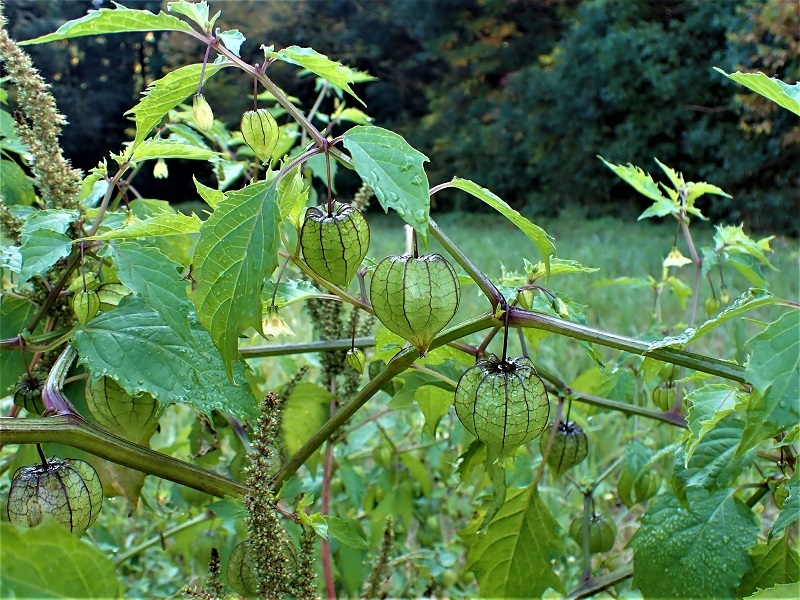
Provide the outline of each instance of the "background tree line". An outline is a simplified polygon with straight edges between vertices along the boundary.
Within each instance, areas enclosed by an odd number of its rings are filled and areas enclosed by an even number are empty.
[[[704,213],[733,222],[745,220],[749,227],[798,234],[800,227],[800,128],[795,117],[745,93],[711,69],[760,70],[789,82],[800,80],[800,13],[794,0],[365,0],[212,2],[224,15],[223,27],[247,30],[250,39],[242,48],[243,57],[256,63],[261,56],[258,43],[308,46],[379,78],[359,90],[376,122],[398,131],[433,160],[428,169],[433,183],[461,174],[489,187],[518,209],[532,213],[556,213],[566,207],[579,207],[591,214],[640,211],[642,203],[625,184],[616,183],[595,156],[601,152],[609,161],[651,165],[654,156],[697,179],[706,179],[735,195],[733,201],[717,201]],[[76,166],[94,167],[107,144],[123,143],[129,123],[121,115],[147,84],[172,68],[202,60],[195,45],[183,37],[156,34],[69,41],[63,53],[50,46],[29,48],[37,65],[51,82],[61,110],[70,118],[63,145]],[[5,0],[12,33],[18,40],[35,37],[108,2]],[[234,73],[221,72],[205,90],[217,118],[236,128],[242,112],[251,107],[250,85]],[[270,74],[308,108],[316,97],[314,78],[295,78],[275,64]],[[192,198],[194,187],[177,165],[170,169],[170,193],[175,201]],[[480,209],[468,199],[453,200],[442,194],[437,209]],[[160,0],[128,0],[127,6],[155,11],[167,7]],[[357,181],[340,170],[340,194],[355,192]]]

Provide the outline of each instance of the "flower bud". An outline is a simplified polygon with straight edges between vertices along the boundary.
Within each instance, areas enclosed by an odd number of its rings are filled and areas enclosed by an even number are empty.
[[[193,115],[197,128],[201,131],[207,133],[212,129],[214,120],[213,112],[210,106],[202,94],[195,94],[193,102]]]

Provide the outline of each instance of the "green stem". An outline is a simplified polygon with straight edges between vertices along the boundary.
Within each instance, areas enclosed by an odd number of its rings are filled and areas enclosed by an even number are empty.
[[[272,485],[273,489],[277,489],[303,465],[308,458],[312,455],[383,386],[410,366],[420,355],[414,347],[409,347],[399,352],[386,366],[382,372],[368,382],[350,402],[338,410],[297,452],[281,469],[277,474]],[[449,329],[438,336],[431,345],[431,349],[435,348],[485,328],[487,324],[487,316],[469,321],[456,327]]]
[[[89,423],[77,415],[61,415],[52,417],[29,419],[0,418],[0,444],[58,443],[74,447],[117,464],[220,497],[242,495],[246,489],[244,485],[232,479],[133,443]]]
[[[351,349],[351,338],[346,338],[332,340],[320,340],[305,342],[278,344],[269,344],[240,348],[239,353],[246,359],[306,353],[347,350]],[[352,342],[352,347],[365,348],[374,346],[374,337],[370,336],[355,337]]]
[[[581,581],[584,584],[591,579],[591,563],[590,540],[590,534],[591,520],[593,516],[592,503],[592,493],[586,490],[583,495],[583,504],[582,533],[582,543],[583,565]]]
[[[144,542],[118,555],[115,561],[117,568],[134,556],[146,550],[151,547],[162,544],[164,540],[203,522],[215,518],[215,516],[210,510],[205,512],[189,520],[164,531]]]
[[[745,383],[745,368],[737,364],[669,347],[651,349],[649,344],[632,338],[611,333],[541,313],[528,311],[519,307],[509,307],[509,319],[511,327],[530,327],[589,342],[674,364],[742,383]]]
[[[621,463],[625,458],[621,456],[616,459],[588,486],[587,490],[591,493],[596,489],[598,485],[616,469]]]
[[[569,593],[568,600],[577,600],[590,597],[633,576],[633,566],[627,566],[603,576],[591,579]]]
[[[504,303],[504,298],[501,293],[490,279],[483,274],[461,250],[443,231],[433,219],[429,219],[428,225],[431,234],[476,283],[492,304],[493,311],[500,304]]]

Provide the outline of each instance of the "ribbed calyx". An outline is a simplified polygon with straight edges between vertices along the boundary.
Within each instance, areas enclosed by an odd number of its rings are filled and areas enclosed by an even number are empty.
[[[279,127],[275,119],[267,109],[259,109],[245,112],[242,117],[240,129],[245,142],[263,163],[269,162],[276,147],[280,136]]]
[[[547,459],[547,463],[557,476],[562,474],[585,459],[588,453],[588,437],[575,422],[559,420],[554,441]],[[548,444],[553,424],[548,425],[548,431],[540,440],[540,451],[544,454]]]
[[[103,495],[102,485],[96,471],[85,461],[71,458],[59,459],[54,457],[45,462],[31,466],[21,467],[15,472],[8,498],[7,512],[10,521],[32,527],[40,523],[46,512],[76,535],[80,535],[96,520],[102,507]]]
[[[459,380],[455,394],[455,405],[457,415],[467,430],[500,455],[507,454],[538,436],[545,427],[549,414],[549,399],[543,382],[537,374],[531,361],[524,356],[504,361],[491,354],[465,371]]]
[[[363,215],[349,204],[334,202],[330,216],[327,204],[308,208],[300,235],[300,244],[306,264],[318,275],[339,287],[346,288],[357,272],[369,248],[370,238],[369,228]]]
[[[378,264],[371,280],[370,298],[376,316],[386,328],[412,343],[424,357],[434,337],[446,326],[456,313],[460,298],[460,287],[455,269],[438,253],[415,258],[411,256],[389,256]]]
[[[589,549],[590,553],[606,552],[612,549],[617,533],[617,528],[613,520],[599,515],[594,515],[589,522]],[[579,517],[572,521],[569,530],[569,535],[577,544],[582,546],[583,534],[583,517]]]

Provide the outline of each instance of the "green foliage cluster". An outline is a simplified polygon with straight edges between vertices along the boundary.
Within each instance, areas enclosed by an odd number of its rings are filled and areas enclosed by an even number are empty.
[[[430,187],[425,156],[396,133],[370,123],[360,84],[373,78],[305,46],[264,47],[257,66],[239,56],[245,37],[202,2],[177,1],[158,13],[121,7],[93,11],[23,46],[117,33],[168,31],[194,39],[199,60],[162,77],[133,108],[132,140],[84,175],[71,194],[55,191],[54,177],[79,177],[53,148],[53,161],[19,177],[2,201],[0,377],[2,394],[0,489],[14,488],[8,522],[2,522],[0,586],[10,595],[104,597],[120,595],[222,597],[231,590],[244,597],[386,596],[585,597],[604,594],[655,597],[755,597],[798,589],[800,488],[796,466],[800,428],[800,305],[772,289],[775,238],[751,238],[743,225],[716,225],[713,233],[697,231],[711,208],[728,196],[713,173],[694,182],[657,158],[658,177],[606,153],[604,139],[592,143],[609,158],[594,159],[647,201],[639,219],[667,219],[667,244],[642,272],[632,270],[641,248],[619,248],[620,238],[605,238],[624,261],[621,276],[588,281],[600,269],[557,254],[553,237],[492,191],[461,177]],[[69,476],[75,490],[94,472],[107,499],[101,512],[95,475],[88,531],[82,540],[48,517],[37,486],[19,484],[39,455],[44,466],[46,453],[92,464]],[[507,241],[482,234],[463,246],[450,239],[450,227],[431,218],[431,199],[448,190],[462,192],[489,209],[519,237],[486,268],[475,264]],[[193,180],[203,216],[181,214],[165,200],[142,197],[135,176],[146,167],[166,179],[175,161],[190,161],[212,172],[212,186]],[[35,127],[42,113],[59,122],[51,97],[17,44],[0,28],[0,54],[17,88],[35,83],[41,93],[19,96],[20,128]],[[214,118],[213,86],[236,90],[224,73],[244,74],[263,129],[245,119],[240,132]],[[378,204],[406,227],[406,255],[392,257],[404,268],[381,274],[388,231],[368,245],[371,223],[357,212],[373,193]],[[800,87],[758,74],[726,75],[800,116]],[[618,313],[642,292],[646,318],[619,317],[634,338],[591,326],[596,314],[582,303],[608,293],[603,310]],[[270,77],[279,64],[315,81],[317,100],[307,112]],[[348,169],[363,187],[345,211],[333,199],[336,169]],[[29,167],[25,141],[7,133],[1,140],[4,161]],[[84,506],[57,495],[58,521],[72,523]],[[485,25],[503,40],[503,3],[485,1],[499,19]],[[557,351],[564,342],[583,358],[570,361]],[[309,217],[317,228],[308,240],[301,235]],[[442,2],[439,17],[458,6]],[[274,339],[298,333],[296,344]]]

